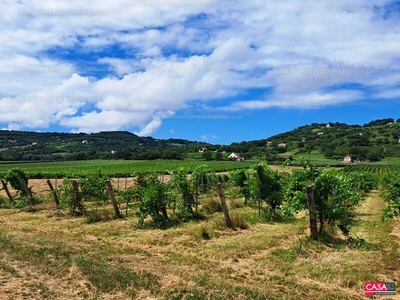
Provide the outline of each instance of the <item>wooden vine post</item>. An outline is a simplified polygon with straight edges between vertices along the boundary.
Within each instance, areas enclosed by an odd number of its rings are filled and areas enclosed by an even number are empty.
[[[57,207],[59,207],[59,200],[57,192],[54,188],[50,180],[48,178],[47,183],[50,189],[52,194]]]
[[[29,198],[31,206],[32,205],[36,204],[35,203],[35,201],[31,191],[28,187],[26,181],[22,179],[21,182]]]
[[[315,205],[313,193],[313,187],[309,184],[306,188],[307,200],[310,217],[310,225],[311,237],[313,240],[317,240],[318,238],[317,221]]]
[[[217,185],[218,192],[220,199],[225,219],[225,222],[228,228],[232,228],[233,229],[235,228],[233,223],[230,217],[227,206],[226,201],[222,188],[220,181]]]
[[[11,194],[8,189],[7,184],[2,178],[1,181],[3,188],[5,191],[9,199],[11,204],[15,204],[15,202],[11,195]]]
[[[79,186],[77,181],[75,180],[73,181],[72,182],[75,193],[75,208],[77,208],[79,213],[82,215],[85,213],[85,209],[83,205],[82,200],[81,194],[79,190]]]
[[[121,214],[117,203],[115,197],[111,182],[112,181],[108,180],[106,182],[108,190],[109,196],[115,211],[116,217],[121,218],[122,218],[122,216]]]

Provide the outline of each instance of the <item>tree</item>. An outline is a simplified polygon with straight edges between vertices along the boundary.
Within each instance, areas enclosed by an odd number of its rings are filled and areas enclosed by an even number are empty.
[[[221,152],[216,152],[215,155],[215,160],[219,161],[222,160],[223,156]]]
[[[208,161],[212,160],[213,157],[212,152],[208,151],[204,151],[202,155],[202,156],[204,160]]]

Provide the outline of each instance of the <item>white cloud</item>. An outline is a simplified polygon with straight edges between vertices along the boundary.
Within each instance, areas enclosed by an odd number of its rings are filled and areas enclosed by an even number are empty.
[[[0,21],[2,32],[0,39],[0,122],[10,128],[46,128],[56,123],[76,131],[97,131],[135,128],[139,135],[150,135],[162,126],[163,119],[159,114],[172,115],[181,109],[189,109],[194,101],[200,101],[207,108],[210,101],[226,99],[220,103],[216,101],[213,107],[224,110],[250,110],[277,107],[317,108],[334,103],[349,103],[368,97],[367,93],[342,87],[348,83],[357,84],[371,90],[372,97],[387,99],[398,97],[398,87],[400,83],[398,53],[400,46],[399,24],[396,18],[382,18],[384,12],[300,12],[297,7],[317,7],[314,1],[235,1],[234,5],[222,6],[149,6],[131,5],[131,1],[97,1],[96,5],[75,0],[53,3],[33,0],[28,3],[7,1],[0,4],[4,17]],[[108,15],[21,15],[21,9],[46,9],[54,12],[63,9],[106,9],[115,12]],[[92,62],[116,70],[102,76],[90,77],[79,69],[87,57],[92,57]],[[253,88],[271,88],[270,93],[251,100],[229,100]],[[14,103],[7,99],[34,97],[41,98],[68,97],[66,101],[45,103],[35,102]],[[283,73],[281,69],[300,70],[349,70],[335,73]],[[349,6],[345,0],[332,1],[318,1],[318,6],[325,7]],[[354,0],[351,7],[373,7],[368,1]],[[378,71],[371,74],[348,71],[357,69]],[[383,5],[390,2],[378,0],[373,5]],[[119,50],[107,50],[117,46]],[[228,67],[223,72],[220,67]]]
[[[238,101],[229,106],[220,108],[221,110],[230,111],[240,111],[244,109],[265,109],[274,107],[287,108],[312,109],[319,108],[325,106],[334,106],[346,104],[356,101],[362,100],[364,96],[362,92],[354,90],[348,91],[340,91],[328,93],[311,93],[293,96],[289,94],[281,95],[280,99],[251,100],[243,101]]]

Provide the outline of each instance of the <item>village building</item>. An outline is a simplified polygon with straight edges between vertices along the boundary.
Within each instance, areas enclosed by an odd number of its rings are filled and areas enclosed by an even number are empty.
[[[227,158],[228,160],[237,161],[241,161],[245,159],[238,154],[233,152],[234,153],[231,153]]]
[[[344,158],[344,162],[350,163],[352,160],[352,158],[350,154],[347,154]]]

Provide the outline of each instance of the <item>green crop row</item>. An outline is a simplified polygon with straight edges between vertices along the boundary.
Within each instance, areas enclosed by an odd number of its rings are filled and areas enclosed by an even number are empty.
[[[380,174],[384,174],[390,172],[400,172],[400,166],[396,165],[349,165],[344,168],[345,173],[346,172],[368,172]]]
[[[246,161],[239,162],[233,161],[210,161],[188,160],[138,160],[134,161],[130,160],[92,160],[88,161],[53,162],[35,163],[22,163],[0,164],[0,176],[5,174],[9,170],[15,168],[21,168],[29,178],[35,178],[40,179],[42,178],[67,177],[71,178],[85,176],[99,172],[112,177],[123,176],[133,176],[137,174],[160,173],[166,173],[173,170],[176,170],[182,167],[190,171],[201,165],[205,165],[211,170],[215,172],[221,172],[244,168],[247,168],[256,162]]]

